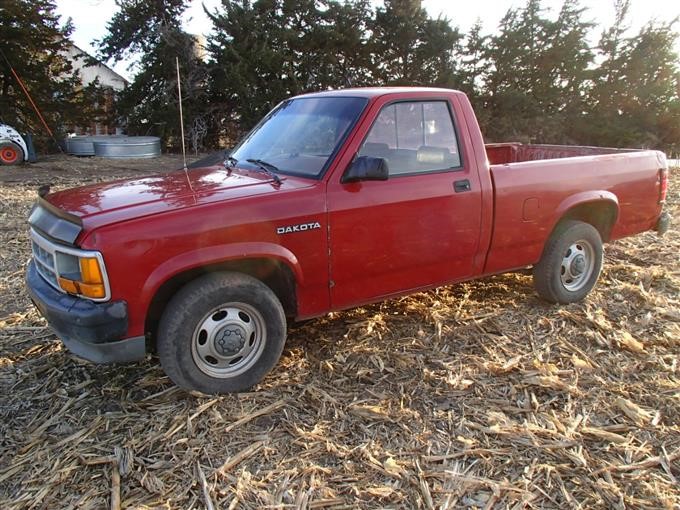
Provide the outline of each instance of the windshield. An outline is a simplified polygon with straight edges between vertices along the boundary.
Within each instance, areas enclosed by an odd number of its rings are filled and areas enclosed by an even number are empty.
[[[250,160],[259,160],[278,172],[311,177],[317,177],[322,174],[331,158],[357,119],[367,102],[365,98],[343,97],[314,97],[288,100],[282,103],[251,131],[230,156],[236,159],[239,166],[258,166]]]

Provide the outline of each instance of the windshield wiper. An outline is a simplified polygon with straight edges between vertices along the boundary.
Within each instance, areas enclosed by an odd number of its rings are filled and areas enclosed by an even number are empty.
[[[259,169],[272,178],[279,186],[282,182],[281,178],[274,171],[279,171],[278,167],[272,164],[260,159],[246,159],[246,161],[257,165]]]

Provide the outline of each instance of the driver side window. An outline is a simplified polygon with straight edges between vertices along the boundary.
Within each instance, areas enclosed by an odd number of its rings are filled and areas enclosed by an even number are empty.
[[[397,102],[384,107],[376,119],[359,152],[359,156],[369,156],[382,158],[387,161],[390,176],[439,171],[461,167],[461,161],[455,132],[449,108],[446,101]]]

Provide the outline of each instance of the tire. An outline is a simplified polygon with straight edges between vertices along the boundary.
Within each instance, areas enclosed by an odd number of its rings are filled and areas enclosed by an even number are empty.
[[[244,391],[261,381],[279,360],[286,340],[286,320],[282,305],[270,288],[258,280],[245,274],[229,272],[221,272],[204,275],[192,281],[178,291],[165,308],[160,320],[157,339],[157,349],[161,364],[165,372],[176,385],[189,390],[196,390],[208,394],[214,394]]]
[[[534,286],[540,297],[549,302],[565,304],[582,300],[594,287],[601,271],[603,256],[602,241],[599,232],[591,225],[580,221],[568,220],[560,223],[547,241],[540,261],[534,266],[533,273]]]
[[[24,155],[23,151],[21,147],[15,143],[10,141],[0,142],[0,165],[12,165],[21,163],[24,159]]]

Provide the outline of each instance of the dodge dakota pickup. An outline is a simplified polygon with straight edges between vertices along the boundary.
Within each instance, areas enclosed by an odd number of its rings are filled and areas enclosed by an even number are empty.
[[[667,190],[667,162],[659,151],[503,143],[485,145],[470,102],[461,91],[426,88],[369,88],[321,92],[299,96],[279,103],[219,164],[41,194],[29,217],[32,258],[27,267],[27,288],[35,305],[71,352],[95,362],[123,362],[141,359],[148,352],[156,352],[167,375],[181,387],[212,393],[242,391],[259,382],[275,365],[283,350],[288,320],[300,320],[425,289],[509,271],[532,268],[537,295],[552,303],[569,303],[583,299],[597,282],[603,259],[603,243],[648,230],[666,231],[670,219],[662,210]]]

